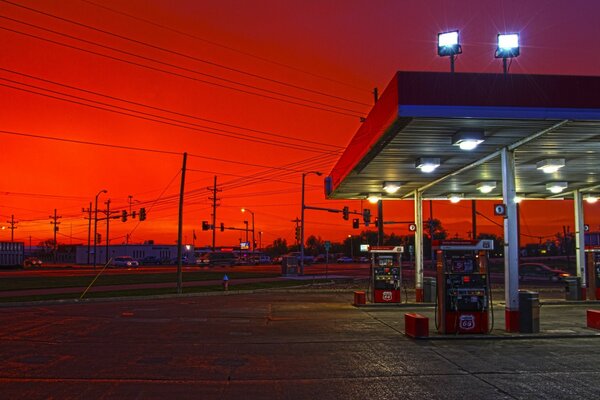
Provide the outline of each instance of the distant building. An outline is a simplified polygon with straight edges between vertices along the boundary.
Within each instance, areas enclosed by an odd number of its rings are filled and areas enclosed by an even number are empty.
[[[152,257],[164,264],[169,264],[174,263],[177,256],[177,245],[161,245],[150,242],[146,244],[134,244],[112,245],[108,245],[108,259],[123,256],[129,256],[137,260],[141,260]],[[88,259],[88,245],[81,245],[76,248],[75,264],[82,264],[88,264],[93,264],[94,255],[93,253],[94,249],[91,245]],[[104,245],[96,245],[96,264],[104,264],[107,259],[107,247]],[[182,252],[182,258],[189,263],[195,263],[194,252],[194,247],[190,245],[184,245]]]

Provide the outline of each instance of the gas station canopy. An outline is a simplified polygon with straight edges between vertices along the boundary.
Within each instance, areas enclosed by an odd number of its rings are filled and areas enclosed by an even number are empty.
[[[451,194],[458,194],[468,199],[497,199],[502,197],[501,149],[514,151],[516,193],[525,198],[539,198],[568,197],[575,189],[584,194],[600,194],[600,77],[457,73],[397,72],[331,172],[326,189],[329,199],[364,199],[370,194],[378,194],[384,199],[412,199],[416,190],[421,191],[423,199],[446,199]],[[483,141],[474,150],[463,150],[453,143],[459,134],[479,134]],[[439,167],[429,174],[416,167],[419,159],[438,159]],[[400,182],[402,188],[392,195],[383,191],[383,183]],[[565,166],[552,173],[544,173],[539,167],[557,162]],[[495,183],[495,188],[485,194],[477,189],[482,182]],[[561,193],[551,193],[547,187],[557,182],[565,188]]]

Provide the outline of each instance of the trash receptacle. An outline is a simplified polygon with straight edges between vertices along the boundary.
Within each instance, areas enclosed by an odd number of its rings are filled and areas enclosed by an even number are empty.
[[[565,277],[565,300],[582,300],[581,293],[581,277]]]
[[[436,278],[430,277],[423,277],[423,293],[424,297],[423,301],[426,303],[435,303],[436,299],[437,289]]]
[[[531,291],[519,290],[519,329],[521,333],[539,333],[539,316],[540,310],[539,297],[539,293]]]

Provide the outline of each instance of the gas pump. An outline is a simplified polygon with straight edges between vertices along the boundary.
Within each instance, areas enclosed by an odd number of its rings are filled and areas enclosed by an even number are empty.
[[[487,259],[488,251],[493,250],[493,240],[456,240],[434,242],[437,258],[436,262],[437,276],[437,306],[436,325],[439,332],[444,334],[457,333],[488,333],[488,327],[490,300],[489,276],[487,270]]]
[[[401,263],[401,257],[403,250],[403,246],[370,246],[369,251],[371,258],[371,301],[374,303],[401,303],[401,282],[402,278]]]
[[[588,292],[591,300],[600,300],[600,246],[586,246],[585,250],[587,262],[586,263],[588,288]]]

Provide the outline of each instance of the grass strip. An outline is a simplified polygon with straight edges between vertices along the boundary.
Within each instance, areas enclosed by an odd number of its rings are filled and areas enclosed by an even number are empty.
[[[94,278],[95,275],[87,275],[83,276],[61,276],[9,277],[0,279],[0,291],[55,288],[80,287],[87,287]],[[96,282],[95,286],[125,285],[129,284],[162,283],[176,282],[177,278],[176,272],[160,273],[154,273],[148,274],[141,270],[132,270],[132,273],[106,274],[101,275]],[[226,272],[203,271],[183,271],[183,282],[214,280],[221,280]],[[259,273],[245,272],[227,272],[230,279],[266,278],[281,276],[279,274]]]
[[[171,288],[161,288],[107,291],[97,292],[90,292],[86,295],[85,299],[96,298],[131,297],[176,294],[176,287]],[[235,291],[269,289],[285,288],[302,286],[307,287],[317,283],[326,283],[332,281],[322,279],[311,281],[285,281],[265,282],[243,283],[230,286],[230,291]],[[58,294],[20,296],[0,298],[0,303],[27,302],[34,301],[57,300],[79,299],[80,293],[60,293]],[[183,288],[183,294],[187,294],[209,292],[223,292],[223,288],[220,284],[210,286],[196,286]]]

